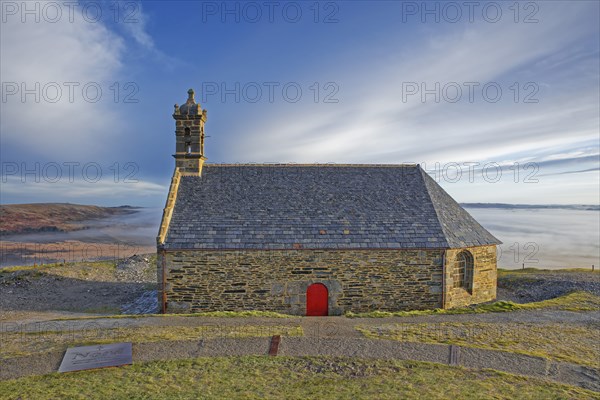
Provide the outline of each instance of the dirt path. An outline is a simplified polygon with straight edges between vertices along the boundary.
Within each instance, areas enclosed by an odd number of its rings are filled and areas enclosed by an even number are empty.
[[[149,316],[111,318],[101,316],[91,317],[87,314],[73,314],[67,315],[55,313],[28,315],[28,319],[16,321],[0,321],[0,332],[17,329],[24,332],[47,331],[86,330],[93,326],[96,329],[135,328],[140,327],[222,325],[227,326],[260,325],[277,325],[302,326],[305,336],[321,336],[362,337],[354,328],[361,326],[388,324],[430,324],[448,322],[478,322],[504,324],[509,323],[525,323],[542,324],[549,323],[595,325],[600,324],[600,311],[580,312],[553,310],[525,310],[499,313],[444,315],[429,315],[405,317],[371,318],[322,317],[267,318],[263,317],[236,317],[232,318],[172,316]],[[74,319],[55,319],[63,317]],[[77,318],[86,315],[84,319]]]

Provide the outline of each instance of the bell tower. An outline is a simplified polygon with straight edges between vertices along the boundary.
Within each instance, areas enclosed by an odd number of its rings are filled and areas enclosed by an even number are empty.
[[[200,176],[203,164],[206,159],[204,156],[204,126],[207,119],[207,110],[202,110],[201,105],[195,102],[193,89],[189,89],[187,102],[180,107],[175,103],[173,117],[176,123],[176,152],[173,156],[176,161],[176,166],[182,175],[191,175]]]

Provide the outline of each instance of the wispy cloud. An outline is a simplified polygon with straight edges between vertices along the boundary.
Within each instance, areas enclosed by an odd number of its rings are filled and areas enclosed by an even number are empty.
[[[136,200],[134,205],[156,206],[161,204],[155,199],[163,199],[168,186],[141,180],[134,182],[115,182],[110,178],[92,182],[78,179],[71,182],[66,178],[54,182],[47,179],[40,179],[36,182],[31,175],[25,179],[19,176],[4,176],[2,183],[1,202],[4,203],[6,198],[13,202],[29,203],[34,202],[43,202],[60,197],[62,202],[84,203],[115,206],[126,204],[132,205],[132,199]]]
[[[391,57],[388,65],[382,65],[376,60],[365,60],[337,72],[341,100],[339,105],[325,105],[300,112],[284,106],[267,108],[261,117],[269,123],[259,123],[233,149],[232,158],[274,159],[284,161],[379,161],[394,162],[423,159],[442,161],[473,158],[474,154],[483,159],[507,156],[519,149],[529,151],[561,141],[565,143],[598,137],[598,77],[591,81],[589,76],[578,76],[579,70],[566,69],[571,73],[565,80],[564,70],[552,72],[552,64],[571,62],[572,48],[582,38],[598,32],[596,27],[577,23],[587,8],[564,4],[547,7],[541,23],[529,25],[511,23],[481,24],[433,32],[410,57]],[[406,101],[402,100],[402,84],[408,82],[425,83],[429,89],[437,82],[476,82],[480,84],[474,103],[465,102],[466,88],[461,102],[435,101],[431,95],[423,103],[419,94]],[[489,82],[497,82],[503,89],[503,100],[495,105],[483,100],[480,87]],[[523,104],[523,86],[530,79],[538,84],[537,104]],[[558,73],[560,82],[569,82],[562,92],[557,93],[538,87],[545,82],[552,82]],[[598,70],[598,58],[585,56],[589,51],[580,50],[581,60],[589,71]],[[515,104],[510,87],[515,76],[522,76],[520,101]],[[368,71],[368,78],[360,81],[356,79],[356,70]],[[381,43],[394,52],[393,37],[389,43]],[[583,91],[577,83],[586,85]],[[248,126],[239,128],[248,131]]]
[[[172,145],[163,132],[171,128],[169,116],[172,104],[185,98],[160,98],[166,86],[159,73],[179,69],[187,73],[168,75],[169,85],[196,85],[209,75],[216,80],[229,80],[229,88],[237,79],[297,79],[305,92],[300,103],[283,102],[279,85],[277,102],[209,104],[208,147],[210,161],[244,162],[261,161],[297,162],[428,163],[496,162],[507,168],[516,163],[536,162],[545,181],[533,186],[505,187],[446,185],[460,201],[555,202],[598,202],[597,176],[600,122],[598,93],[600,89],[597,2],[540,2],[539,24],[516,24],[508,17],[497,23],[420,24],[417,19],[410,27],[398,21],[363,20],[365,27],[381,31],[377,41],[362,39],[362,35],[343,37],[345,17],[336,25],[326,26],[322,42],[311,43],[316,53],[328,59],[323,61],[288,44],[285,38],[295,39],[305,33],[312,35],[316,24],[238,24],[222,25],[216,16],[213,24],[198,26],[204,39],[184,48],[179,40],[182,30],[167,24],[182,20],[192,28],[190,12],[165,4],[165,20],[159,19],[161,8],[153,3],[136,2],[135,24],[89,23],[77,18],[75,22],[24,24],[17,18],[2,24],[1,55],[2,81],[28,84],[58,82],[66,91],[63,82],[97,83],[103,88],[103,101],[92,103],[81,99],[81,85],[76,90],[76,101],[71,103],[66,95],[58,102],[35,102],[30,94],[23,103],[17,94],[1,105],[2,156],[4,160],[97,161],[105,166],[126,156],[155,164],[158,151],[145,148],[151,142]],[[157,83],[136,112],[113,101],[111,87],[124,73]],[[462,99],[454,103],[428,95],[423,102],[419,93],[405,98],[403,84],[415,82],[430,88],[454,82],[463,87]],[[503,88],[502,100],[495,104],[482,99],[482,85],[493,81]],[[338,103],[323,103],[324,83],[334,81],[339,88]],[[534,82],[536,103],[524,103],[527,82]],[[477,82],[476,99],[470,103],[465,82]],[[314,104],[310,87],[318,79],[321,92],[320,101]],[[47,195],[69,189],[55,185],[39,190]],[[519,90],[519,101],[513,101],[515,81]],[[86,187],[102,197],[110,193]],[[230,61],[243,58],[249,62],[238,65]],[[160,133],[149,121],[160,121]],[[356,2],[348,2],[347,8],[363,6]],[[168,158],[172,147],[160,152]],[[269,44],[281,54],[269,53]],[[259,51],[262,56],[253,58],[252,51]],[[166,41],[175,45],[161,49]],[[218,32],[218,43],[210,36]],[[142,187],[141,197],[150,189]]]
[[[128,32],[138,44],[149,50],[155,50],[155,46],[153,38],[147,33],[147,16],[144,14],[141,1],[136,2],[129,2],[127,6],[133,7],[134,15],[133,14],[130,21],[126,21],[122,24]]]
[[[39,22],[22,22],[17,18],[8,18],[1,28],[1,61],[3,90],[10,85],[12,90],[16,84],[17,94],[4,94],[1,126],[3,147],[27,150],[27,154],[43,157],[88,158],[100,153],[110,142],[110,136],[119,131],[118,106],[110,101],[112,97],[110,87],[122,66],[122,56],[125,49],[124,41],[101,23],[90,23],[76,17],[72,22],[66,17],[55,23]],[[26,89],[32,93],[23,94]]]

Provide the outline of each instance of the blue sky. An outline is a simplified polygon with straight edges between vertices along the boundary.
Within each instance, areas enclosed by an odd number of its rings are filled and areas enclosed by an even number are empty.
[[[210,163],[275,162],[318,163],[421,163],[457,201],[538,204],[599,204],[600,188],[599,164],[600,142],[600,7],[597,1],[479,2],[379,2],[375,1],[303,2],[80,2],[75,7],[59,2],[22,2],[2,1],[0,72],[2,84],[1,119],[2,203],[41,202],[69,202],[85,204],[163,206],[173,166],[174,138],[173,103],[183,103],[191,86],[208,114],[206,152]]]

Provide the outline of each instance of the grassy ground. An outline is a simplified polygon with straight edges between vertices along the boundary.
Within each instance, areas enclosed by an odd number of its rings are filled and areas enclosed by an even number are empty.
[[[45,274],[49,274],[66,278],[101,281],[111,281],[115,280],[116,266],[121,260],[115,260],[88,261],[76,262],[62,262],[31,266],[19,266],[0,268],[0,279],[9,275],[14,272],[20,272],[22,276],[33,277],[40,277]],[[148,259],[148,272],[154,276],[156,269],[156,254],[145,255]]]
[[[343,358],[299,358],[256,356],[240,357],[201,358],[190,360],[152,362],[117,368],[24,378],[16,380],[0,382],[0,399],[54,399],[58,398],[81,399],[161,399],[165,398],[188,399],[216,399],[239,398],[257,399],[304,398],[335,399],[345,398],[364,399],[446,399],[450,398],[471,399],[600,399],[600,394],[574,387],[532,378],[519,377],[490,370],[478,371],[426,363],[389,360],[363,360]]]
[[[40,277],[46,274],[61,276],[65,278],[69,278],[86,280],[107,281],[112,281],[115,279],[116,263],[113,259],[107,261],[100,261],[56,263],[33,266],[21,266],[9,267],[0,269],[0,279],[7,276],[12,273],[19,272],[23,275],[16,276],[31,277]]]
[[[127,328],[117,322],[112,328],[99,328],[93,321],[86,330],[49,331],[47,330],[27,332],[3,332],[0,341],[0,359],[28,355],[57,351],[64,351],[69,347],[73,347],[116,342],[132,342],[136,343],[166,341],[210,339],[217,337],[229,337],[233,338],[252,337],[269,337],[273,335],[292,336],[303,336],[303,331],[300,326],[266,325],[206,325],[193,327],[181,326],[164,326]]]
[[[502,276],[512,274],[550,273],[564,272],[571,273],[585,273],[596,274],[600,275],[600,269],[596,268],[593,272],[590,268],[573,268],[551,269],[525,268],[526,269],[511,269],[497,268],[498,276]]]
[[[356,313],[348,312],[344,316],[350,318],[372,318],[403,317],[445,314],[451,315],[456,314],[475,314],[497,312],[506,312],[524,310],[556,310],[582,312],[600,310],[600,297],[586,292],[574,292],[566,295],[544,301],[521,304],[508,301],[500,301],[489,304],[484,304],[461,308],[389,312],[375,311],[367,313]],[[298,316],[268,311],[215,311],[184,314],[154,314],[132,315],[117,315],[103,316],[103,318],[120,319],[139,318],[192,317],[246,318],[256,317],[275,318],[298,318]],[[97,319],[97,316],[82,317],[78,316],[57,318],[53,320],[70,320]]]
[[[297,316],[269,311],[213,311],[211,312],[188,313],[168,314],[151,314],[129,315],[112,315],[102,316],[103,319],[119,319],[152,318],[183,317],[206,317],[229,318],[252,318],[256,317],[261,318],[297,318]],[[52,319],[52,321],[85,320],[86,319],[98,319],[98,316],[94,315],[94,316],[61,317]]]
[[[455,323],[446,322],[429,324],[385,324],[378,326],[360,326],[356,328],[369,338],[388,339],[411,342],[440,343],[499,350],[542,357],[600,368],[600,343],[597,338],[600,331],[600,325],[596,324],[580,325],[550,324],[494,323],[467,322]]]
[[[365,313],[346,313],[346,316],[352,318],[382,318],[396,316],[412,316],[442,314],[465,314],[495,312],[504,312],[522,310],[551,309],[569,311],[595,311],[600,309],[600,297],[586,292],[575,292],[556,298],[532,303],[520,304],[509,301],[500,301],[489,304],[483,304],[467,307],[451,309],[440,309],[391,312],[376,311]]]

